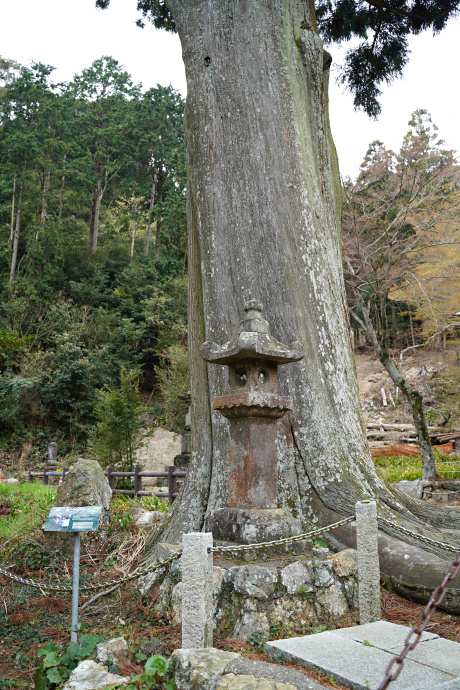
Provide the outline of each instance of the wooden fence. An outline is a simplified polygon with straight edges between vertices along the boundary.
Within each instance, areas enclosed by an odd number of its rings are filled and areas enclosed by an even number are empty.
[[[175,466],[169,466],[166,472],[155,472],[143,471],[141,467],[136,466],[133,472],[121,472],[117,471],[112,467],[107,468],[103,473],[107,478],[113,493],[127,495],[137,497],[150,496],[154,495],[160,498],[168,498],[170,502],[174,501],[178,494],[177,478],[184,478],[187,472],[178,470]],[[161,478],[168,478],[168,491],[144,491],[142,488],[142,480],[144,477]],[[49,478],[55,476],[64,477],[69,469],[64,467],[62,471],[53,471],[45,470],[42,472],[37,472],[29,471],[29,481],[34,481],[37,476],[43,479],[44,484],[49,484]],[[124,477],[133,478],[134,482],[134,489],[116,489],[114,486],[114,477]]]

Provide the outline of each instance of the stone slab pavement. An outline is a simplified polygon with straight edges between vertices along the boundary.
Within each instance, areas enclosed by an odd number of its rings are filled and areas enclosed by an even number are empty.
[[[354,690],[378,690],[384,677],[387,665],[395,655],[400,653],[404,646],[404,641],[411,628],[383,621],[379,621],[369,624],[301,637],[272,641],[265,644],[269,659],[279,661],[284,658],[304,667],[317,669],[333,675],[335,680]],[[408,655],[398,679],[390,684],[390,690],[432,690],[438,688],[442,690],[460,690],[460,644],[442,639],[431,633],[423,633],[421,640],[415,649]]]

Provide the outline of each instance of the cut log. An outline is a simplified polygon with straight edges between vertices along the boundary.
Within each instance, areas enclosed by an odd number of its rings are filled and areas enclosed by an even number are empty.
[[[406,444],[394,444],[380,447],[370,447],[370,451],[373,458],[378,457],[403,456],[421,457],[421,451],[418,446]],[[453,452],[453,443],[447,443],[435,447],[436,450],[445,454],[449,454]]]
[[[403,432],[404,431],[411,432],[415,433],[416,431],[414,425],[410,424],[382,423],[384,422],[370,422],[365,426],[369,429],[383,429],[386,431],[399,431]]]

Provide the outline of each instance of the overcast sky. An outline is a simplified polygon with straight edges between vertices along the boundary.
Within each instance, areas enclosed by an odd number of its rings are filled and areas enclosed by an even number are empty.
[[[137,16],[135,0],[112,0],[109,10],[101,11],[95,10],[95,0],[22,0],[18,3],[11,0],[0,0],[0,55],[27,65],[32,60],[50,64],[57,68],[53,78],[57,81],[68,80],[101,55],[112,55],[129,71],[135,82],[141,82],[145,88],[171,84],[186,96],[185,76],[178,37],[147,25],[143,30],[135,26]],[[364,114],[353,110],[352,97],[332,81],[330,95],[331,124],[342,175],[355,177],[368,145],[372,140],[379,139],[394,150],[400,147],[411,111],[422,107],[430,112],[447,147],[460,151],[460,90],[458,83],[460,20],[452,20],[447,29],[435,38],[430,32],[411,39],[411,59],[404,72],[404,78],[383,89],[383,111],[378,121],[371,120]],[[330,47],[333,58],[338,63],[342,54],[336,47]]]

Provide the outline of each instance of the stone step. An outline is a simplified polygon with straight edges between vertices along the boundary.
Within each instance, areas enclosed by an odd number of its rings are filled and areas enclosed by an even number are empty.
[[[378,690],[391,659],[402,651],[406,636],[411,631],[409,627],[398,625],[384,621],[379,621],[374,623],[301,637],[273,641],[266,643],[266,650],[270,659],[277,661],[286,659],[305,667],[322,671],[347,687],[357,690]],[[407,657],[398,679],[390,684],[390,690],[426,690],[436,688],[444,690],[460,690],[460,644],[440,638],[436,635],[424,632],[418,645]]]

